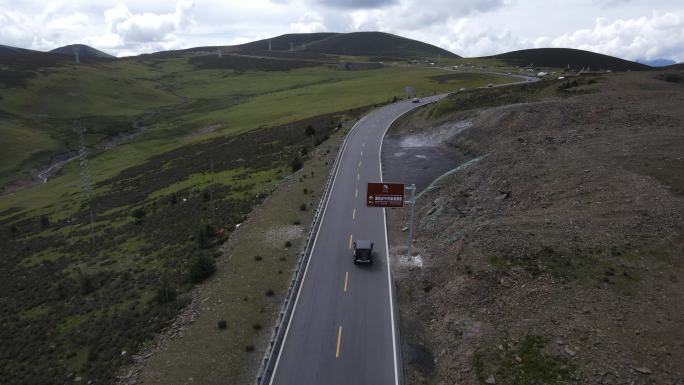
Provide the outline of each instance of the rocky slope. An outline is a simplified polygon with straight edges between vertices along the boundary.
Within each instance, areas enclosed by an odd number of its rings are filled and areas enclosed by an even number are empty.
[[[440,149],[467,157],[470,161],[423,192],[417,203],[415,246],[423,260],[398,263],[403,348],[408,383],[475,384],[684,384],[684,327],[684,157],[684,86],[653,73],[629,74],[523,86],[512,91],[488,90],[454,95],[438,105],[424,108],[393,127],[394,136],[413,136],[442,131],[449,126],[465,127],[440,143]],[[393,211],[390,215],[392,247],[396,254],[405,254],[405,212]],[[401,181],[401,172],[386,162],[386,173]]]

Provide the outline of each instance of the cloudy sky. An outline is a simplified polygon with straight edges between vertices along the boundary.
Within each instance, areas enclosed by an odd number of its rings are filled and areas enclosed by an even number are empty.
[[[559,1],[537,0],[175,0],[0,0],[0,44],[43,50],[47,50],[71,43],[83,43],[118,56],[205,45],[229,45],[294,32],[344,32],[377,30],[393,33],[431,43],[464,56],[481,56],[518,49],[540,47],[569,47],[589,50],[633,60],[662,58],[684,62],[684,0],[569,0]]]

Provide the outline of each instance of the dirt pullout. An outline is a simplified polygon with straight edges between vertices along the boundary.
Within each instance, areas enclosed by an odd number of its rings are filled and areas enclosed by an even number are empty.
[[[447,140],[453,152],[476,160],[440,180],[419,198],[416,209],[416,249],[421,255],[423,264],[400,264],[397,270],[407,383],[482,384],[684,384],[684,278],[684,108],[684,86],[658,79],[654,73],[607,76],[589,82],[581,78],[571,92],[552,82],[543,92],[551,99],[482,110],[458,111],[431,121],[431,108],[444,110],[444,106],[427,107],[400,122],[394,131],[405,136],[438,132],[445,122],[469,119],[473,125]],[[406,233],[402,232],[407,211],[390,212],[390,238],[395,255],[405,253]],[[386,166],[399,179],[402,171]]]

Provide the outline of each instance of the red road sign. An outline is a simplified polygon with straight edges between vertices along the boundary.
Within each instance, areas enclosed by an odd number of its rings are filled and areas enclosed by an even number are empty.
[[[367,188],[367,207],[387,207],[391,208],[402,207],[404,206],[404,190],[405,192],[404,184],[400,183],[377,183],[369,182]]]

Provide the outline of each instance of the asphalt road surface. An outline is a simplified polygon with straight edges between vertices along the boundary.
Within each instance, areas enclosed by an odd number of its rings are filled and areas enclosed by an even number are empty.
[[[380,108],[364,118],[354,127],[340,161],[340,166],[334,180],[330,196],[324,211],[304,278],[276,365],[271,384],[312,385],[387,385],[399,383],[399,362],[388,263],[384,208],[367,208],[365,203],[367,182],[381,182],[380,158],[381,142],[387,128],[398,117],[412,109],[444,96],[434,96],[422,99],[420,104],[404,101]],[[351,244],[356,239],[368,239],[374,242],[375,262],[371,265],[353,265]]]

